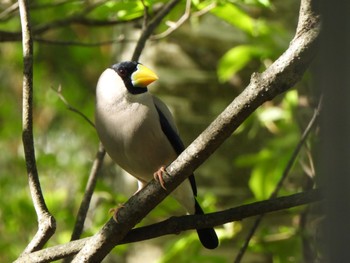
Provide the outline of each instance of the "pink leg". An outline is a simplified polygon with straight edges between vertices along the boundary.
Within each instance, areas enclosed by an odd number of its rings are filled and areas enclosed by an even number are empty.
[[[163,173],[166,173],[165,166],[163,166],[159,168],[159,170],[154,173],[154,176],[155,180],[159,181],[159,182],[164,190],[167,190],[165,186],[165,183],[162,176],[163,176]]]

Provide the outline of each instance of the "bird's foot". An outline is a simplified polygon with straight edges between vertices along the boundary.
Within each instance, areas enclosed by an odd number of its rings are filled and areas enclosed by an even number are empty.
[[[108,213],[113,214],[113,218],[116,223],[119,223],[118,217],[118,213],[120,209],[124,208],[124,205],[118,205],[118,207],[112,208],[108,211],[110,212]]]
[[[165,166],[163,166],[159,168],[159,170],[154,173],[154,179],[158,181],[161,185],[161,187],[165,190],[167,190],[165,186],[165,183],[163,177],[163,173],[166,173]]]

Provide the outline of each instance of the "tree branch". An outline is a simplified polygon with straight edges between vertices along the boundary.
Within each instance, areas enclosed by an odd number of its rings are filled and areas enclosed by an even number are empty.
[[[158,223],[147,226],[134,229],[130,231],[120,243],[121,244],[136,242],[171,234],[177,234],[183,231],[193,229],[210,227],[230,222],[243,220],[243,219],[258,215],[261,213],[268,213],[286,209],[319,201],[323,199],[323,197],[320,190],[310,190],[310,191],[258,202],[233,208],[218,212],[202,215],[189,215],[178,217],[173,217]],[[48,248],[26,255],[18,259],[15,263],[30,262],[34,262],[38,263],[47,262],[60,259],[64,257],[71,256],[79,252],[86,243],[89,242],[90,238],[86,238],[70,242],[69,243]]]
[[[50,23],[40,24],[33,27],[32,32],[32,36],[38,39],[40,35],[50,30],[69,26],[73,24],[78,24],[84,26],[89,26],[89,27],[93,26],[98,27],[107,26],[111,26],[128,23],[132,21],[136,21],[142,18],[142,16],[135,18],[131,20],[103,20],[88,18],[84,16],[100,4],[98,3],[92,6],[86,7],[80,14],[76,14],[49,22]],[[21,32],[12,32],[0,30],[0,42],[4,42],[21,41],[22,37]]]
[[[54,39],[50,39],[38,37],[34,37],[33,40],[40,43],[51,45],[70,46],[90,47],[96,47],[106,45],[110,45],[118,43],[135,42],[137,41],[133,40],[128,40],[122,35],[118,37],[119,38],[108,40],[95,42],[91,42],[69,41],[65,41]]]
[[[19,9],[22,29],[24,70],[23,75],[23,87],[22,124],[23,128],[22,133],[22,138],[30,191],[38,221],[38,231],[23,253],[27,253],[41,249],[54,233],[56,228],[55,220],[49,211],[45,203],[41,189],[36,163],[33,134],[33,43],[31,33],[30,18],[28,10],[28,0],[19,0]]]
[[[169,27],[167,30],[157,35],[153,36],[153,39],[158,39],[166,37],[178,28],[190,18],[191,12],[191,5],[192,1],[190,0],[186,0],[185,12],[177,22],[170,22],[168,23]]]
[[[102,144],[100,143],[99,145],[99,149],[96,155],[92,168],[90,172],[89,178],[84,194],[84,196],[79,209],[75,225],[71,238],[71,240],[75,240],[79,238],[82,233],[86,216],[89,208],[90,203],[96,184],[98,176],[99,173],[102,167],[104,157],[106,153],[104,149]]]
[[[175,6],[175,5],[179,3],[179,0],[173,0],[169,2],[168,2],[163,8],[150,22],[143,30],[135,48],[132,58],[133,61],[138,61],[140,57],[142,51],[144,47],[147,40],[151,35],[162,20]]]
[[[111,218],[98,233],[88,241],[72,262],[92,262],[101,261],[109,252],[112,248],[122,240],[129,230],[139,222],[159,203],[169,194],[215,151],[232,133],[251,113],[263,103],[286,91],[297,83],[301,78],[315,55],[318,41],[320,27],[319,16],[315,13],[310,13],[301,9],[307,19],[302,19],[299,21],[298,30],[288,49],[268,68],[261,74],[256,73],[252,75],[251,81],[249,85],[216,119],[166,170],[168,171],[163,176],[167,192],[154,179],[144,188],[129,199],[118,213],[118,224]],[[303,3],[313,4],[316,0],[305,0]]]
[[[77,114],[90,124],[93,128],[95,128],[95,124],[83,113],[79,110],[70,104],[69,103],[63,95],[62,92],[62,88],[60,84],[58,88],[56,91],[53,87],[52,89],[56,92],[58,96],[65,105],[66,105],[67,109]]]
[[[103,164],[103,162],[106,152],[102,144],[103,143],[99,143],[99,148],[97,153],[92,167],[90,173],[86,187],[84,192],[84,196],[79,208],[77,215],[76,220],[73,231],[71,237],[71,241],[77,240],[80,238],[84,228],[85,221],[90,205],[92,196],[94,192],[99,174]],[[68,256],[62,261],[63,263],[67,262],[71,262],[73,258]]]

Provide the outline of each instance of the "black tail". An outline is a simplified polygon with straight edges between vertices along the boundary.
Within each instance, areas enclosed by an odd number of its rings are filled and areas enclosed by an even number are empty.
[[[218,238],[214,229],[212,228],[206,228],[202,229],[197,229],[198,236],[203,246],[208,249],[214,249],[218,246],[219,242],[218,243]],[[201,215],[205,213],[204,212],[197,201],[196,199],[195,204],[195,214]]]

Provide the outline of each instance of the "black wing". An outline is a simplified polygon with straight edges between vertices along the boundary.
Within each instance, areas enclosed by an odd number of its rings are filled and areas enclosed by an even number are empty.
[[[155,103],[155,106],[159,115],[159,118],[162,130],[168,139],[178,156],[182,153],[185,148],[183,143],[176,131],[172,128],[169,122],[163,113],[158,107]],[[196,185],[195,178],[193,174],[191,174],[188,178],[191,184],[194,196],[197,196],[197,190]]]

